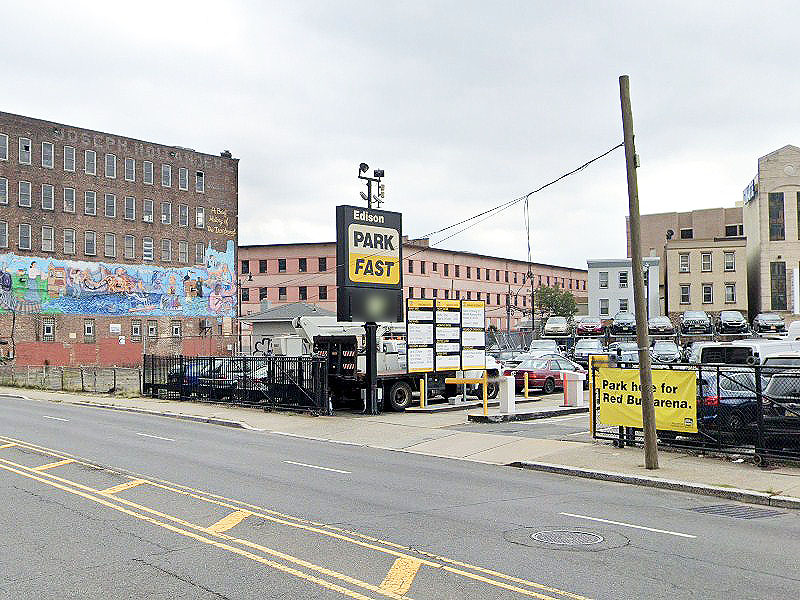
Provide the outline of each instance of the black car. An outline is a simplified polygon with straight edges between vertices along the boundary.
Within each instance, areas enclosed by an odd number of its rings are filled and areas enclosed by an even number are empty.
[[[748,323],[739,311],[725,310],[720,313],[718,322],[717,323],[717,331],[722,334],[727,333],[748,333]]]
[[[607,354],[603,348],[602,343],[599,339],[593,338],[579,339],[573,348],[572,357],[575,362],[588,369],[589,357],[591,355],[603,355]]]
[[[759,313],[754,319],[752,325],[753,331],[757,333],[768,332],[773,332],[782,333],[786,331],[786,326],[783,317],[775,313]]]
[[[682,334],[709,334],[713,333],[713,328],[711,319],[705,311],[685,311],[680,318],[680,328]]]
[[[636,332],[636,324],[635,317],[632,313],[625,311],[620,311],[614,317],[610,329],[611,335],[634,335]]]

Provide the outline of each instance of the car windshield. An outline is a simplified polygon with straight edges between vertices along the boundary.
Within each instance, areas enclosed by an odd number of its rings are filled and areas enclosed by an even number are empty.
[[[654,350],[662,352],[666,352],[668,351],[675,352],[678,350],[677,346],[674,342],[664,341],[659,341],[654,344]]]
[[[564,317],[551,317],[547,320],[548,324],[552,324],[557,325],[566,323],[566,318]]]
[[[519,368],[522,369],[546,369],[548,360],[544,359],[536,359],[532,360],[529,360],[522,363]]]
[[[618,321],[635,321],[635,316],[631,313],[621,312],[616,315],[615,318]]]
[[[687,318],[706,318],[707,314],[703,311],[687,311],[684,313]]]
[[[792,367],[800,367],[800,357],[768,357],[764,359],[763,365],[767,366]]]
[[[670,323],[669,319],[666,317],[656,317],[651,319],[651,323],[656,324],[663,324]]]
[[[557,349],[557,345],[555,340],[533,340],[531,343],[529,348],[532,350],[541,349],[548,350],[552,350]]]
[[[736,311],[721,311],[720,316],[724,319],[742,320],[743,318],[740,312]]]
[[[596,340],[579,340],[575,346],[575,350],[590,350],[592,349],[601,350],[602,348],[600,341]]]
[[[598,318],[583,318],[580,322],[581,324],[585,324],[596,325],[601,323],[601,320]]]
[[[636,342],[622,342],[618,344],[618,348],[624,352],[637,351],[638,347]]]
[[[764,321],[773,321],[777,322],[782,321],[782,319],[778,314],[772,313],[765,313],[760,315],[760,319]]]

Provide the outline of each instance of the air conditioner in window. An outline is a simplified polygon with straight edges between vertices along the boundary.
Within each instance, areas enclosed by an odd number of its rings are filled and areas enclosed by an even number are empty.
[[[162,224],[168,224],[170,220],[168,215],[163,215],[162,214],[161,219]]]
[[[151,215],[144,215],[143,217],[143,221],[146,222],[152,223],[153,221],[153,216]]]

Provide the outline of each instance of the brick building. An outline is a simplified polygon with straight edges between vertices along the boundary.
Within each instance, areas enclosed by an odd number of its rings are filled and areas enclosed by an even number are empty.
[[[237,162],[228,151],[216,156],[176,146],[167,146],[26,117],[0,112],[0,355],[14,354],[18,364],[130,365],[140,363],[142,353],[223,353],[234,340],[237,305],[235,281],[238,221]]]
[[[514,330],[530,311],[531,284],[524,279],[528,269],[528,262],[428,247],[427,240],[404,240],[403,248],[404,264],[403,279],[405,296],[417,298],[453,298],[485,300],[487,323],[505,330],[507,318],[506,296],[510,295],[512,308],[511,326]],[[309,302],[336,313],[336,242],[315,242],[290,244],[244,245],[239,248],[241,301],[241,315],[257,314],[265,307],[294,302]],[[573,292],[579,305],[585,309],[587,293],[587,270],[533,263],[534,286],[558,286]]]

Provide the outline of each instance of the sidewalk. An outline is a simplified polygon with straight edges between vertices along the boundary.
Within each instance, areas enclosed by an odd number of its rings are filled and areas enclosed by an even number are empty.
[[[502,465],[510,465],[593,478],[690,491],[758,503],[800,508],[800,468],[787,466],[764,470],[747,463],[734,463],[721,459],[670,452],[659,452],[660,469],[654,472],[644,469],[642,449],[619,449],[607,444],[575,442],[445,429],[450,426],[467,423],[467,413],[460,411],[429,414],[411,413],[385,413],[376,417],[341,412],[331,418],[227,406],[146,398],[121,398],[98,395],[84,395],[28,389],[0,387],[0,395],[21,396],[37,401],[63,402],[145,412],[315,439]],[[538,403],[544,411],[558,404],[559,397],[545,397]]]

